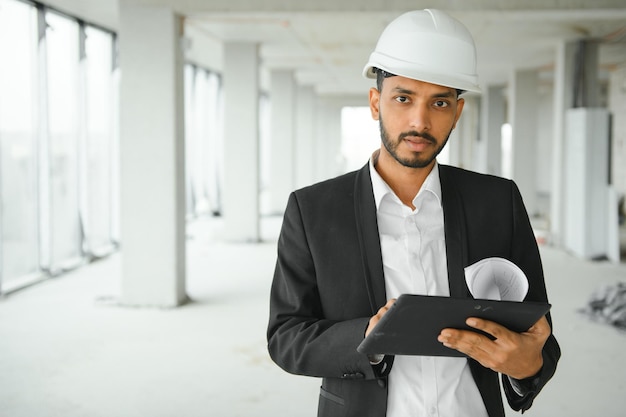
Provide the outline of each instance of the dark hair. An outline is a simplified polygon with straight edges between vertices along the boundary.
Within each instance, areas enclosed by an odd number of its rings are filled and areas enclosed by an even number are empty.
[[[390,73],[384,70],[378,68],[374,68],[374,72],[376,73],[376,82],[377,88],[379,92],[383,90],[382,89],[383,79],[391,77],[396,76],[396,74]],[[458,97],[466,91],[461,89],[456,89],[457,94],[457,98]]]
[[[376,74],[376,83],[378,91],[382,91],[382,86],[384,78],[388,78],[396,75],[383,70],[378,68],[374,68],[374,70]]]

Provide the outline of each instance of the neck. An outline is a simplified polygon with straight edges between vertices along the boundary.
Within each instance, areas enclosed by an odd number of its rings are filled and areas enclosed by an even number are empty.
[[[383,150],[376,155],[375,164],[375,168],[378,173],[405,205],[414,209],[413,200],[418,193],[426,179],[434,167],[436,162],[433,160],[428,166],[421,168],[413,168],[407,167],[401,164],[393,157]]]

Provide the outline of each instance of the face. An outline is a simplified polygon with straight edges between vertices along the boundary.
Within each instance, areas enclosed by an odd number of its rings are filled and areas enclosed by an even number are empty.
[[[382,92],[374,88],[370,90],[370,106],[373,119],[379,120],[381,133],[381,152],[385,152],[401,165],[410,168],[425,168],[433,165],[436,157],[441,151],[445,145],[451,132],[454,128],[463,108],[464,100],[457,98],[457,94],[455,89],[427,83],[398,76],[394,76],[384,79]]]

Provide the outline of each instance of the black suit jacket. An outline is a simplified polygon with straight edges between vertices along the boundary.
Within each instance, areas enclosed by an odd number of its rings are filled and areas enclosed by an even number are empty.
[[[387,388],[386,377],[394,359],[387,357],[383,367],[372,367],[367,357],[357,352],[356,348],[362,340],[370,317],[387,302],[376,211],[369,168],[366,164],[361,170],[296,191],[290,195],[278,243],[278,256],[271,292],[268,334],[268,347],[270,355],[279,366],[291,373],[323,378],[320,394],[318,416],[367,416],[382,417],[386,415]],[[529,279],[527,300],[547,301],[541,261],[531,226],[518,189],[512,181],[440,165],[445,234],[450,293],[451,297],[471,297],[464,278],[464,267],[484,258],[496,256],[509,259],[520,267]],[[511,408],[527,410],[543,386],[554,374],[560,351],[555,338],[551,335],[544,348],[544,365],[538,376],[522,383],[527,391],[522,398],[513,393],[507,376],[501,379]],[[470,359],[471,370],[490,416],[505,416],[497,373]]]

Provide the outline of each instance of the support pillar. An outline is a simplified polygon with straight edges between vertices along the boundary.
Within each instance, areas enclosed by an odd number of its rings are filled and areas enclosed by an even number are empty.
[[[120,109],[121,231],[122,266],[121,303],[125,305],[155,307],[173,307],[185,302],[185,264],[184,128],[183,53],[181,46],[182,18],[166,7],[139,6],[120,1],[120,63],[122,72]]]
[[[458,160],[455,166],[471,170],[475,170],[475,163],[478,151],[477,147],[478,143],[478,130],[480,103],[480,98],[475,95],[469,95],[465,97],[465,103],[461,118],[458,120],[455,130],[458,134],[455,145],[458,146]]]
[[[575,43],[571,42],[563,42],[557,46],[554,74],[554,95],[553,100],[554,112],[552,166],[552,181],[550,203],[550,240],[552,244],[559,246],[563,243],[564,217],[563,215],[564,207],[564,141],[565,117],[566,110],[572,107],[573,99],[573,82]]]
[[[598,78],[599,54],[599,45],[598,41],[584,40],[577,43],[574,58],[573,108],[566,111],[564,135],[565,152],[564,165],[564,225],[563,242],[565,247],[580,257],[591,258],[601,258],[610,257],[615,260],[618,249],[618,225],[614,195],[610,185],[609,163],[610,157],[610,116],[607,108],[599,108],[600,100],[600,92]]]
[[[615,213],[616,207],[609,208],[609,180],[608,176],[609,150],[609,114],[607,109],[599,108],[575,108],[567,111],[566,118],[565,188],[564,235],[564,247],[581,258],[605,258],[608,254],[609,212]],[[617,227],[617,220],[613,226]]]
[[[296,168],[295,176],[296,180],[295,187],[300,188],[312,184],[315,178],[314,172],[315,168],[314,154],[315,152],[315,119],[316,115],[315,110],[315,93],[313,87],[309,86],[302,86],[297,89],[297,105],[295,145],[296,147],[295,159],[296,163],[295,170]]]
[[[537,154],[537,138],[538,128],[537,124],[538,80],[537,72],[533,70],[514,71],[510,85],[509,118],[512,128],[512,178],[518,185],[528,212],[531,217],[537,212],[536,166]]]
[[[501,134],[502,126],[506,121],[506,101],[504,93],[504,88],[501,86],[489,86],[483,96],[482,105],[482,128],[481,130],[483,139],[482,148],[483,156],[482,163],[479,167],[482,172],[498,176],[502,176],[502,171],[501,167],[502,161],[502,157]]]
[[[336,176],[343,172],[343,168],[340,160],[341,154],[341,107],[334,104],[332,99],[325,98],[318,101],[318,109],[319,113],[318,125],[320,128],[317,133],[316,150],[316,168],[315,170],[317,181],[328,179]]]
[[[294,178],[296,169],[294,162],[296,155],[295,143],[296,91],[294,75],[292,70],[273,70],[271,74],[270,89],[271,114],[270,137],[271,150],[270,177],[270,213],[282,213],[285,209],[289,193],[296,187]]]
[[[612,170],[611,181],[618,195],[626,196],[626,117],[618,116],[626,113],[626,61],[617,67],[616,70],[611,72],[609,84],[609,109],[614,116],[612,119],[612,141],[611,152],[612,158],[610,165]]]
[[[235,42],[224,44],[223,90],[224,94],[224,180],[223,199],[224,205],[223,218],[224,222],[223,236],[225,240],[241,242],[258,242],[260,238],[260,214],[259,123],[259,62],[258,45],[254,43],[241,43]]]

